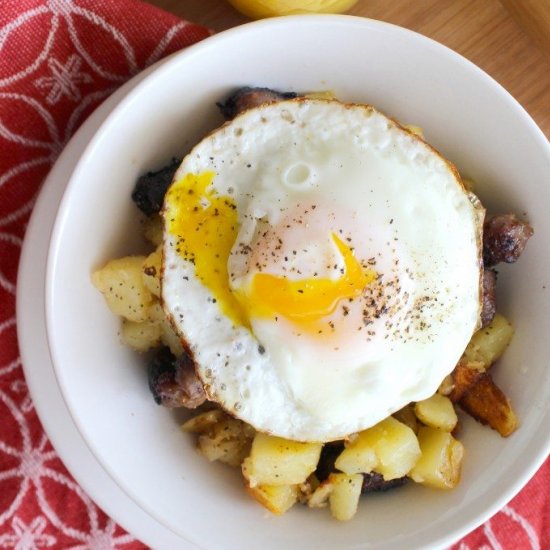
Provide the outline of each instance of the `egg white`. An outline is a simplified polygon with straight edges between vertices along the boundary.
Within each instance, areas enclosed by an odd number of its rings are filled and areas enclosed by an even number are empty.
[[[258,271],[296,280],[312,276],[338,279],[342,269],[341,259],[330,236],[335,233],[351,245],[355,256],[379,275],[358,300],[345,300],[323,321],[326,333],[313,337],[290,320],[280,316],[250,318],[250,329],[239,325],[225,315],[211,291],[196,277],[194,265],[177,254],[175,237],[165,230],[162,293],[165,310],[192,353],[209,397],[259,430],[291,439],[306,441],[331,441],[371,426],[407,404],[431,396],[445,376],[452,371],[478,324],[480,308],[480,234],[483,209],[465,190],[454,167],[425,142],[369,106],[317,100],[293,100],[249,110],[204,139],[186,157],[175,175],[175,182],[187,174],[214,173],[213,186],[218,194],[235,200],[240,228],[228,262],[230,285],[236,292],[245,287]],[[282,236],[280,248],[271,250],[268,230]],[[238,253],[244,244],[253,254]]]

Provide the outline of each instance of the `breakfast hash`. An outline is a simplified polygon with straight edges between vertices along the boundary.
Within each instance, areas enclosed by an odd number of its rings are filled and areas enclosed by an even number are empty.
[[[248,87],[237,90],[218,106],[227,123],[207,136],[184,158],[139,178],[131,197],[145,216],[142,233],[153,249],[149,255],[132,255],[112,260],[91,275],[113,313],[122,317],[121,341],[141,353],[153,350],[148,366],[148,384],[156,402],[170,408],[183,407],[197,411],[182,427],[197,438],[198,449],[207,459],[241,468],[247,493],[273,513],[282,514],[298,502],[313,508],[328,506],[336,520],[352,519],[362,493],[387,490],[410,481],[445,490],[458,485],[465,448],[458,439],[457,407],[507,438],[519,425],[509,400],[494,382],[491,371],[514,335],[510,322],[496,311],[496,264],[516,262],[533,232],[529,224],[508,213],[488,216],[473,191],[474,183],[461,177],[457,169],[426,142],[419,127],[402,125],[368,105],[342,104],[329,93],[300,94]]]

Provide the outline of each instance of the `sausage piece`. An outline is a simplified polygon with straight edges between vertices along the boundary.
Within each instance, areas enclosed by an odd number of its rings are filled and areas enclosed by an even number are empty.
[[[528,240],[533,234],[533,228],[526,222],[521,221],[513,214],[500,214],[493,216],[485,221],[483,233],[483,260],[486,267],[491,267],[501,262],[510,263],[515,263],[523,251]]]
[[[131,196],[133,201],[143,213],[149,216],[160,211],[162,207],[165,194],[172,181],[175,173],[181,161],[174,158],[170,163],[157,171],[151,171],[139,177],[137,181]]]
[[[496,313],[496,284],[497,276],[496,271],[489,269],[485,269],[483,273],[482,284],[482,306],[481,317],[482,329],[490,324]]]
[[[149,387],[157,404],[170,408],[184,407],[189,408],[196,408],[207,399],[202,384],[195,373],[193,359],[185,354],[179,358],[175,357],[168,348],[161,348],[157,353],[148,366],[148,373]]]
[[[273,103],[284,100],[296,98],[298,94],[291,92],[281,92],[267,88],[257,87],[243,87],[232,93],[224,103],[216,103],[226,120],[230,120],[234,118],[243,111],[265,104]]]
[[[382,475],[376,472],[371,472],[363,475],[362,493],[386,491],[396,487],[402,486],[407,480],[407,476],[386,481]]]
[[[337,458],[344,449],[344,444],[341,442],[331,442],[333,443],[328,443],[323,446],[318,464],[315,472],[317,477],[320,481],[326,480],[331,473],[337,471],[334,465]]]
[[[183,406],[191,409],[195,408],[203,404],[206,400],[206,394],[202,383],[195,372],[195,365],[193,359],[188,355],[184,353],[181,357],[177,358],[175,364],[175,378],[176,382],[180,388],[180,399]]]

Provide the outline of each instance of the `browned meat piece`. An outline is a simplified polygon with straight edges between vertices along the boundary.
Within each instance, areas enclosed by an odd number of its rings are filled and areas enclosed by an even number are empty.
[[[337,458],[344,449],[344,444],[341,442],[331,442],[333,443],[328,443],[323,446],[320,457],[315,474],[320,481],[324,481],[328,478],[329,474],[337,471],[334,465]]]
[[[384,478],[380,473],[372,472],[367,474],[363,474],[363,483],[361,492],[364,493],[384,491],[401,486],[407,481],[407,476],[387,481]]]
[[[477,383],[484,373],[482,363],[472,363],[465,360],[460,360],[452,373],[453,388],[448,397],[450,398],[453,403],[459,402],[466,393],[468,391]]]
[[[485,221],[483,235],[483,259],[486,267],[491,267],[501,262],[512,263],[516,261],[523,251],[528,240],[533,234],[533,228],[526,222],[521,221],[513,214],[499,214],[492,217]]]
[[[243,87],[232,93],[224,103],[217,103],[222,114],[226,120],[230,120],[242,112],[249,109],[263,105],[297,97],[297,94],[292,92],[281,92],[267,88],[255,87]]]
[[[509,399],[495,383],[489,373],[483,373],[476,382],[465,393],[459,402],[462,409],[479,422],[483,424],[487,424],[492,428],[499,432],[501,436],[507,437],[517,429],[518,423],[517,418],[513,410]]]
[[[170,408],[184,407],[191,408],[196,408],[207,399],[202,385],[195,373],[193,361],[191,357],[185,354],[177,360],[167,347],[159,350],[148,366],[149,387],[157,404]]]
[[[482,283],[482,305],[481,318],[482,328],[483,328],[489,325],[494,317],[496,312],[496,285],[497,275],[495,271],[490,269],[485,269],[483,274]]]
[[[335,468],[335,461],[344,449],[344,443],[339,441],[325,444],[322,449],[320,458],[315,472],[316,476],[321,482],[327,479],[331,473],[339,471]],[[386,481],[381,474],[374,472],[363,474],[362,493],[385,491],[395,487],[403,485],[407,479],[406,477],[399,478],[394,480]]]
[[[175,379],[181,389],[181,394],[180,398],[183,406],[187,408],[195,408],[206,402],[206,395],[202,383],[196,374],[194,362],[190,356],[185,353],[175,361]]]
[[[169,164],[157,171],[151,171],[139,177],[132,193],[132,199],[142,212],[149,216],[161,210],[165,194],[181,161],[175,158]]]

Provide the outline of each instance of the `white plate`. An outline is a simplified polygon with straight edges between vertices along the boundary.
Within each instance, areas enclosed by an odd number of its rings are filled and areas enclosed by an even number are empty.
[[[126,495],[105,471],[93,455],[75,425],[65,404],[54,373],[46,332],[44,283],[46,274],[47,251],[56,214],[62,195],[76,165],[91,138],[120,100],[150,72],[152,68],[141,73],[121,88],[96,109],[66,146],[44,183],[27,229],[21,256],[17,285],[17,317],[18,337],[24,373],[34,404],[43,426],[62,461],[74,477],[98,505],[128,531],[145,543],[158,549],[196,548],[155,520]]]
[[[50,248],[46,297],[48,334],[59,383],[76,425],[100,462],[118,483],[149,514],[181,536],[210,549],[261,546],[265,548],[369,548],[388,549],[440,547],[450,543],[487,519],[518,491],[547,456],[550,443],[550,382],[544,329],[550,298],[543,287],[548,281],[549,261],[543,236],[550,232],[548,174],[550,170],[550,146],[540,131],[515,100],[483,72],[457,54],[417,34],[383,23],[351,17],[309,17],[261,21],[210,38],[166,62],[126,97],[94,136],[74,173],[60,208]],[[399,119],[422,125],[430,141],[479,184],[478,193],[491,210],[527,212],[537,231],[519,265],[499,269],[500,310],[511,317],[518,332],[497,373],[498,382],[511,397],[522,420],[522,429],[506,440],[472,422],[465,422],[463,440],[468,451],[461,485],[453,491],[441,492],[410,486],[393,493],[365,499],[355,520],[344,525],[331,521],[327,514],[298,507],[280,519],[268,515],[245,495],[238,474],[218,464],[209,464],[196,453],[192,439],[181,435],[177,416],[153,405],[139,358],[118,343],[117,322],[90,283],[90,272],[108,259],[139,250],[138,215],[128,198],[136,177],[145,170],[181,153],[220,121],[213,104],[230,89],[245,83],[300,90],[333,89],[342,100],[371,102]]]

